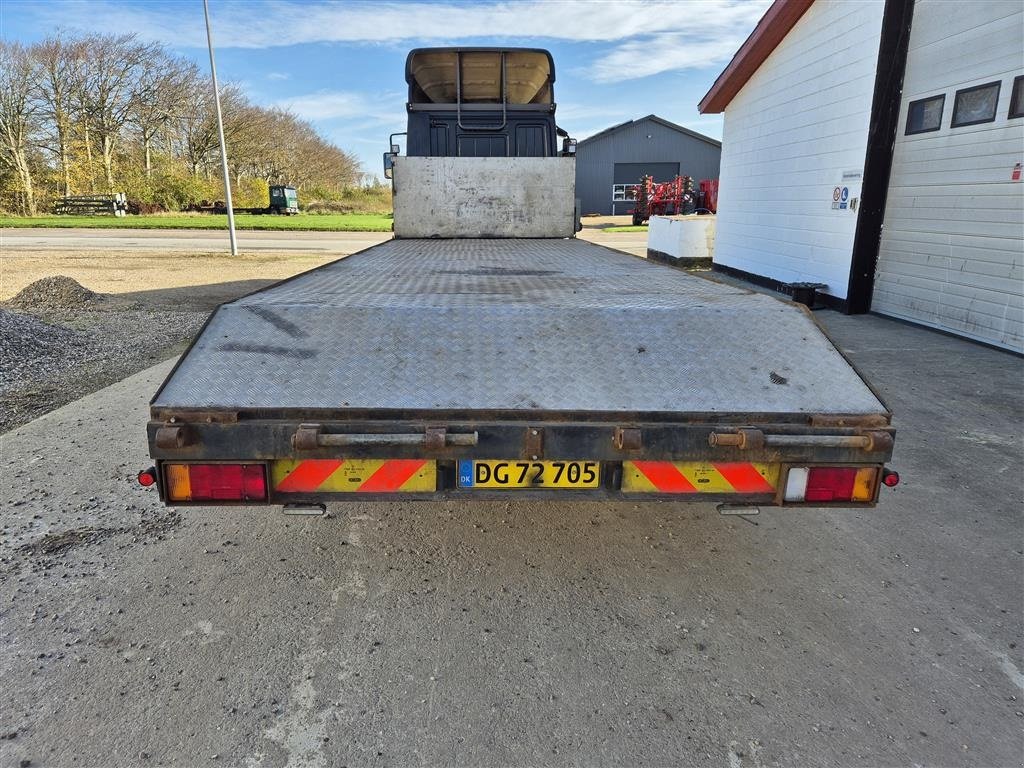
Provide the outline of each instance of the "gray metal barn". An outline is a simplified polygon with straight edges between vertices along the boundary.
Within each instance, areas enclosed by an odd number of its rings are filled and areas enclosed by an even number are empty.
[[[625,214],[633,208],[633,203],[625,188],[637,184],[642,175],[652,175],[656,181],[670,181],[678,174],[691,176],[696,180],[718,178],[722,143],[651,114],[645,117],[616,125],[579,142],[577,152],[576,187],[583,214]]]

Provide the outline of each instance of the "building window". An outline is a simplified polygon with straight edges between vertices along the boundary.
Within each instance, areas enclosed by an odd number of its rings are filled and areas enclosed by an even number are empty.
[[[990,83],[956,91],[951,127],[959,127],[990,122],[995,120],[996,111],[1001,83],[998,81]]]
[[[911,102],[908,109],[907,121],[905,133],[907,135],[939,130],[941,123],[945,96],[944,94]]]
[[[1024,117],[1024,74],[1014,79],[1011,95],[1008,118],[1015,118]]]
[[[631,202],[635,200],[634,193],[634,188],[638,185],[634,184],[614,184],[612,192],[612,202]]]

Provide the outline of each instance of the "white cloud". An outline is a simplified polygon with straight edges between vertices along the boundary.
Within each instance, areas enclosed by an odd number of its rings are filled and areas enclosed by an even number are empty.
[[[607,104],[592,105],[560,102],[557,106],[556,114],[558,125],[566,130],[575,139],[582,140],[613,125],[621,123],[638,116],[631,113],[621,105],[612,106]]]
[[[620,106],[613,107],[606,104],[593,105],[570,102],[557,102],[557,114],[560,121],[587,121],[593,119],[599,119],[604,121],[625,119],[626,113]]]
[[[276,102],[275,106],[286,109],[305,119],[316,120],[348,119],[365,115],[369,103],[364,95],[352,92],[322,90],[314,93],[287,98]]]
[[[275,72],[271,72],[266,75],[267,80],[278,81],[282,81],[289,80],[291,76],[287,73]]]
[[[388,92],[373,94],[351,91],[342,91],[325,89],[311,93],[288,97],[274,102],[272,106],[288,110],[304,119],[318,122],[341,121],[355,121],[359,127],[369,127],[396,122],[401,123],[405,115],[403,94]]]
[[[702,68],[727,62],[745,40],[745,35],[725,35],[709,40],[695,40],[683,34],[670,33],[625,42],[614,49],[611,53],[595,62],[588,70],[589,77],[599,82],[613,82],[625,79],[636,79],[666,72]]]
[[[212,4],[215,44],[221,48],[268,48],[309,43],[365,43],[423,41],[459,42],[472,38],[505,38],[606,43],[618,44],[589,70],[597,80],[628,79],[664,71],[703,66],[729,58],[769,4],[770,0],[705,0],[686,2],[646,2],[639,0],[528,0],[473,4],[450,2],[354,2],[319,4],[289,0],[264,0],[260,2],[216,2]],[[120,33],[132,32],[179,47],[205,47],[205,35],[201,12],[187,13],[183,6],[128,5],[110,0],[94,0],[88,3],[56,2],[23,6],[27,12],[58,25]]]
[[[697,117],[684,120],[679,123],[689,129],[715,139],[721,140],[722,134],[723,116],[720,114],[704,115]]]

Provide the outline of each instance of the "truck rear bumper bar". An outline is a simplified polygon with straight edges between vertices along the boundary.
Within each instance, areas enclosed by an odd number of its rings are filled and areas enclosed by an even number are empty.
[[[786,498],[791,468],[864,468],[865,486],[856,502],[844,501],[835,506],[872,506],[875,502],[885,463],[892,456],[893,430],[878,418],[851,417],[837,427],[841,419],[830,418],[824,427],[805,417],[804,423],[759,423],[755,426],[700,422],[588,422],[540,420],[536,422],[465,420],[434,424],[417,421],[298,421],[271,419],[196,418],[188,415],[148,424],[160,495],[169,504],[315,504],[346,500],[472,498],[478,499],[537,498],[637,499],[643,498],[736,503],[764,506],[829,506]],[[256,500],[183,500],[168,496],[168,466],[235,464],[262,466],[266,495]],[[600,468],[600,482],[589,488],[533,487],[500,488],[464,487],[458,472],[479,461],[500,462],[509,471],[526,473],[531,465],[588,463]],[[372,472],[378,480],[366,482]]]

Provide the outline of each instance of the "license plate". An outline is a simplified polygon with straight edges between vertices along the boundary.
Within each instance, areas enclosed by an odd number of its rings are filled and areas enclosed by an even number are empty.
[[[499,460],[473,461],[465,460],[458,463],[458,484],[460,488],[514,489],[527,488],[550,488],[591,489],[600,487],[600,463],[596,461],[503,461]]]

